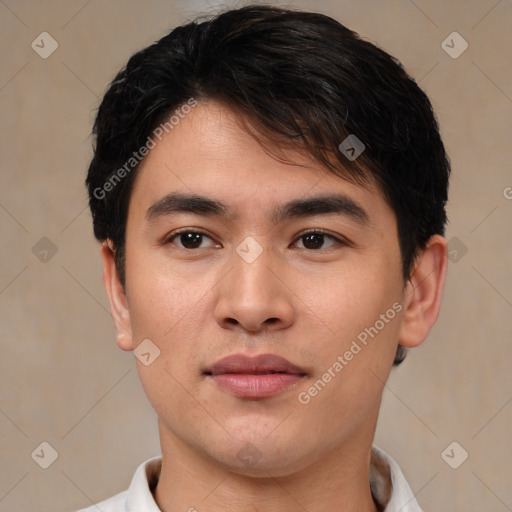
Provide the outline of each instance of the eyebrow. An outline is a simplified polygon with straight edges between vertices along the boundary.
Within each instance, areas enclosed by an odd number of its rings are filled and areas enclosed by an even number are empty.
[[[348,218],[363,226],[370,224],[370,217],[364,208],[348,196],[337,194],[327,194],[301,199],[296,199],[275,208],[270,217],[273,222],[280,223],[295,218],[326,214],[337,214]],[[208,216],[214,216],[227,218],[232,216],[231,209],[225,204],[217,200],[194,194],[186,194],[174,192],[164,196],[156,202],[147,210],[146,216],[147,222],[152,222],[162,217],[175,213],[190,213]]]

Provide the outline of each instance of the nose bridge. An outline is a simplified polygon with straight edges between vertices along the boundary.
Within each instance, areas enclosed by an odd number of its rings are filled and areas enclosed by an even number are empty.
[[[232,267],[221,287],[216,310],[217,321],[221,322],[224,326],[235,324],[243,326],[248,330],[257,330],[264,325],[284,326],[290,323],[293,317],[293,310],[288,289],[280,280],[278,272],[282,265],[272,248],[261,244],[252,237],[247,237],[236,249],[236,253],[231,261]]]
[[[269,245],[263,245],[263,241],[258,242],[254,237],[247,237],[236,249],[236,254],[232,260],[234,265],[233,274],[234,284],[237,292],[241,294],[241,299],[246,300],[253,295],[257,295],[262,298],[265,295],[275,291],[275,283],[273,282],[276,278],[271,269],[277,265],[275,254]]]

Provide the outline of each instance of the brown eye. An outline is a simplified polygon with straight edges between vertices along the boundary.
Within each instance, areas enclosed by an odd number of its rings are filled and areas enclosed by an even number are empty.
[[[301,240],[303,247],[298,247],[313,250],[326,249],[335,245],[346,245],[344,242],[329,234],[322,231],[309,231],[301,234],[297,240]],[[327,240],[329,240],[332,242],[326,247],[322,247]]]
[[[209,247],[201,245],[207,240],[213,242],[210,237],[203,233],[199,231],[189,230],[184,230],[174,234],[168,239],[166,243],[174,243],[180,248],[193,250],[194,249],[199,249]],[[178,243],[175,242],[177,239]]]

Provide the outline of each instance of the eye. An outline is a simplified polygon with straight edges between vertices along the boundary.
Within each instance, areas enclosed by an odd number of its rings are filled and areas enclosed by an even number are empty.
[[[302,233],[297,239],[297,241],[302,241],[302,247],[298,247],[301,248],[313,250],[325,249],[331,247],[335,245],[344,246],[348,245],[348,242],[339,239],[332,235],[321,230],[312,230],[307,232]],[[327,239],[331,240],[331,244],[326,247],[322,247]]]
[[[176,232],[166,239],[165,244],[175,243],[173,242],[176,238],[179,243],[175,245],[183,249],[201,249],[214,246],[215,244],[211,238],[203,232],[189,229]],[[209,245],[203,245],[204,240],[208,240],[213,243]]]
[[[189,250],[200,249],[211,247],[219,247],[220,245],[216,243],[205,232],[189,229],[184,229],[174,233],[166,239],[165,244],[173,244],[183,249]],[[349,245],[348,241],[340,239],[326,232],[317,229],[308,231],[303,233],[297,238],[295,243],[302,242],[302,248],[299,244],[299,249],[305,249],[317,251],[323,249],[327,249],[333,246],[345,246]]]

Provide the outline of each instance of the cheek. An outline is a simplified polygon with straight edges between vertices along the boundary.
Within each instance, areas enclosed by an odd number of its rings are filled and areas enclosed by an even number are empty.
[[[196,395],[196,375],[191,373],[197,368],[197,357],[200,352],[200,343],[206,317],[204,296],[205,291],[199,281],[194,283],[168,273],[163,275],[160,269],[153,267],[137,273],[134,260],[127,274],[131,278],[127,283],[127,295],[129,300],[130,318],[135,345],[146,339],[150,339],[160,350],[159,357],[148,367],[137,362],[137,369],[141,383],[146,395],[156,411],[163,415],[169,410],[193,410],[197,405],[196,401],[191,401],[189,393]]]
[[[307,276],[300,280],[295,280],[295,288],[297,295],[306,307],[305,311],[321,320],[323,327],[324,334],[330,338],[340,339],[336,349],[342,349],[344,345],[357,337],[360,333],[373,326],[401,297],[401,280],[400,267],[395,262],[379,261],[362,261],[357,265],[352,265],[349,270]],[[392,318],[394,325],[399,323],[394,320],[396,311],[392,309],[386,319]],[[388,332],[392,321],[385,323]]]
[[[177,265],[172,269],[166,268],[168,265],[160,259],[148,257],[144,259],[143,254],[132,254],[132,258],[127,261],[127,294],[129,305],[131,322],[134,335],[157,338],[165,341],[177,331],[198,325],[197,313],[201,310],[203,297],[211,285],[207,276],[197,274],[193,280],[190,273],[184,274]]]
[[[378,406],[384,384],[388,377],[396,350],[398,333],[402,316],[401,269],[399,263],[382,260],[362,263],[360,267],[354,265],[350,272],[340,273],[328,280],[322,281],[318,287],[304,288],[303,294],[314,299],[307,305],[320,315],[326,328],[324,337],[316,336],[312,338],[315,348],[315,353],[319,355],[319,371],[311,380],[302,397],[303,402],[309,401],[313,416],[323,417],[327,413],[331,418],[332,435],[336,438],[343,425],[356,424]]]
[[[204,338],[205,330],[204,326],[208,316],[208,295],[205,296],[209,283],[209,279],[186,280],[177,275],[166,273],[155,267],[137,274],[136,269],[132,267],[132,274],[126,274],[133,277],[127,290],[129,301],[132,334],[136,345],[145,339],[150,339],[160,349],[160,355],[150,367],[137,364],[140,380],[148,398],[157,411],[173,402],[176,407],[189,407],[188,399],[179,383],[186,386],[187,390],[193,393],[197,382],[197,377],[194,372],[198,366],[197,359],[201,351],[201,342]]]
[[[389,375],[396,350],[398,333],[402,316],[401,269],[397,262],[362,262],[360,267],[354,265],[349,272],[341,273],[319,282],[320,286],[313,287],[304,280],[303,297],[311,297],[311,301],[306,303],[322,320],[324,337],[319,333],[311,338],[314,353],[318,355],[318,372],[309,383],[302,398],[310,401],[314,415],[324,416],[327,411],[332,417],[333,436],[344,425],[353,424],[352,420],[363,419],[373,408],[378,407],[383,387]]]
[[[299,411],[304,407],[310,422],[316,424],[321,424],[325,435],[334,445],[364,425],[367,418],[378,411],[384,386],[389,376],[396,350],[398,330],[400,323],[400,313],[396,314],[392,304],[377,301],[362,308],[349,302],[344,304],[344,311],[338,313],[335,334],[328,339],[315,337],[315,353],[319,355],[318,372],[313,375],[307,385],[298,390]],[[387,323],[380,318],[381,313],[385,315],[388,310]],[[381,309],[380,304],[386,304]],[[333,319],[336,318],[333,310]]]

